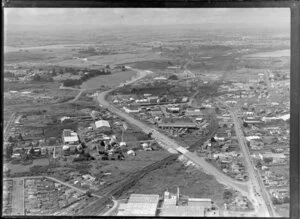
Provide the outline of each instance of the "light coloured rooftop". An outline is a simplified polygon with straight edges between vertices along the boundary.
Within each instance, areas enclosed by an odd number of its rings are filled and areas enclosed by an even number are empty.
[[[173,217],[171,216],[182,217],[199,217],[204,216],[204,207],[200,206],[180,206],[166,205],[165,207],[161,208],[159,215],[160,216],[168,216]]]
[[[125,204],[120,204],[120,207],[119,205],[117,216],[156,216],[157,204],[158,203],[129,203]]]
[[[95,122],[96,128],[105,127],[111,128],[110,127],[110,125],[108,121],[104,120],[100,120]]]

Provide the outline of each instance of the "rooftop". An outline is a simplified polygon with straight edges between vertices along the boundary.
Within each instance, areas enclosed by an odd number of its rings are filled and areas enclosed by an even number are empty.
[[[100,120],[95,122],[96,128],[105,127],[109,127],[110,129],[110,125],[108,121],[104,120]]]
[[[159,195],[153,194],[147,195],[149,194],[131,194],[127,204],[120,204],[117,215],[120,216],[155,216],[159,200]]]
[[[159,199],[159,195],[155,194],[131,194],[129,199],[128,202],[129,203],[135,203],[139,202],[139,203],[143,202],[148,203],[158,203]]]
[[[159,215],[160,216],[172,216],[181,217],[179,216],[186,217],[195,217],[204,216],[204,207],[198,206],[180,206],[166,205],[166,207],[161,208]]]
[[[174,123],[162,123],[157,126],[162,127],[176,127],[191,128],[197,128],[196,124],[195,124],[191,122],[178,122]]]

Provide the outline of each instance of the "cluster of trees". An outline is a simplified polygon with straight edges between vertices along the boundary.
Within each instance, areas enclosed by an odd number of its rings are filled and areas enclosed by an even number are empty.
[[[226,200],[224,201],[228,203],[233,197],[233,193],[231,191],[227,190],[225,190],[223,194],[223,199]]]
[[[81,50],[80,49],[79,54],[86,54],[93,55],[97,55],[100,53],[93,47],[88,47],[87,49]]]
[[[170,80],[178,80],[178,76],[176,75],[172,75],[167,79]]]
[[[24,141],[23,137],[21,133],[20,132],[18,136],[14,138],[11,136],[9,136],[8,141],[9,142],[11,143]]]
[[[99,70],[89,70],[88,74],[84,74],[80,79],[68,79],[63,81],[63,85],[66,86],[72,86],[79,85],[83,82],[93,77],[101,75],[111,74],[111,72],[112,71],[108,70],[108,66],[106,70],[105,69]]]
[[[42,76],[38,74],[35,74],[32,79],[34,80],[32,81],[38,81],[49,82],[53,82],[54,81],[52,77],[50,75]]]

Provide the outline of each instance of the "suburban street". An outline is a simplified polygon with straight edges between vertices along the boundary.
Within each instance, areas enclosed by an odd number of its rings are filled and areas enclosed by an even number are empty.
[[[255,208],[257,212],[258,215],[267,217],[270,216],[275,218],[276,214],[269,196],[264,186],[260,176],[255,170],[254,167],[255,165],[253,164],[250,156],[250,152],[248,148],[247,143],[242,130],[239,119],[238,120],[237,114],[233,108],[229,106],[221,100],[218,98],[216,98],[220,103],[227,107],[232,118],[234,123],[234,126],[238,141],[245,160],[245,162],[246,168],[249,174],[249,180],[251,184],[250,190],[251,189],[250,195],[252,196],[252,200],[256,200],[255,204]]]

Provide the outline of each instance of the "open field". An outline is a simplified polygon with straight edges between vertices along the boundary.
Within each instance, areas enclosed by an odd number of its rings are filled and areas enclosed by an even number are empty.
[[[136,72],[135,71],[127,70],[126,71],[122,71],[116,72],[110,75],[102,75],[92,78],[87,81],[84,82],[81,86],[81,88],[86,89],[97,89],[101,87],[102,86],[116,86],[123,82],[128,80],[135,76],[136,74]]]
[[[156,60],[151,60],[137,61],[130,63],[125,63],[125,65],[129,65],[135,68],[145,70],[154,70],[152,71],[158,70],[162,70],[166,69],[170,65],[168,61],[168,60],[161,58]]]
[[[113,65],[143,61],[151,60],[160,59],[160,56],[154,53],[148,52],[145,52],[141,53],[131,53],[107,55],[89,56],[86,61],[84,61],[80,59],[66,59],[62,61],[58,61],[57,64],[61,66],[81,66],[81,67],[97,65]]]
[[[201,172],[193,167],[186,167],[178,161],[178,162],[165,166],[148,174],[143,178],[126,193],[122,195],[124,197],[128,194],[134,193],[155,194],[162,194],[168,187],[171,191],[176,189],[176,185],[180,187],[180,192],[185,195],[192,197],[205,198],[209,197],[217,203],[221,208],[224,202],[223,199],[223,193],[225,188],[214,179],[214,177]]]
[[[60,103],[65,102],[75,97],[79,92],[75,90],[67,90],[59,89],[60,84],[57,82],[35,82],[31,82],[19,83],[13,82],[9,82],[5,83],[4,88],[5,95],[4,98],[5,108],[9,107],[13,107],[27,105],[30,107],[34,104],[41,104]],[[31,93],[26,94],[20,93],[24,91],[28,91]],[[12,94],[8,91],[19,91],[16,93]]]
[[[280,57],[289,57],[290,55],[290,50],[288,49],[284,49],[286,50],[278,50],[270,52],[263,52],[247,55],[244,57],[251,57],[264,58],[271,57],[269,58]]]
[[[283,204],[275,206],[275,209],[278,214],[279,215],[283,217],[289,217],[290,208],[290,204]]]

